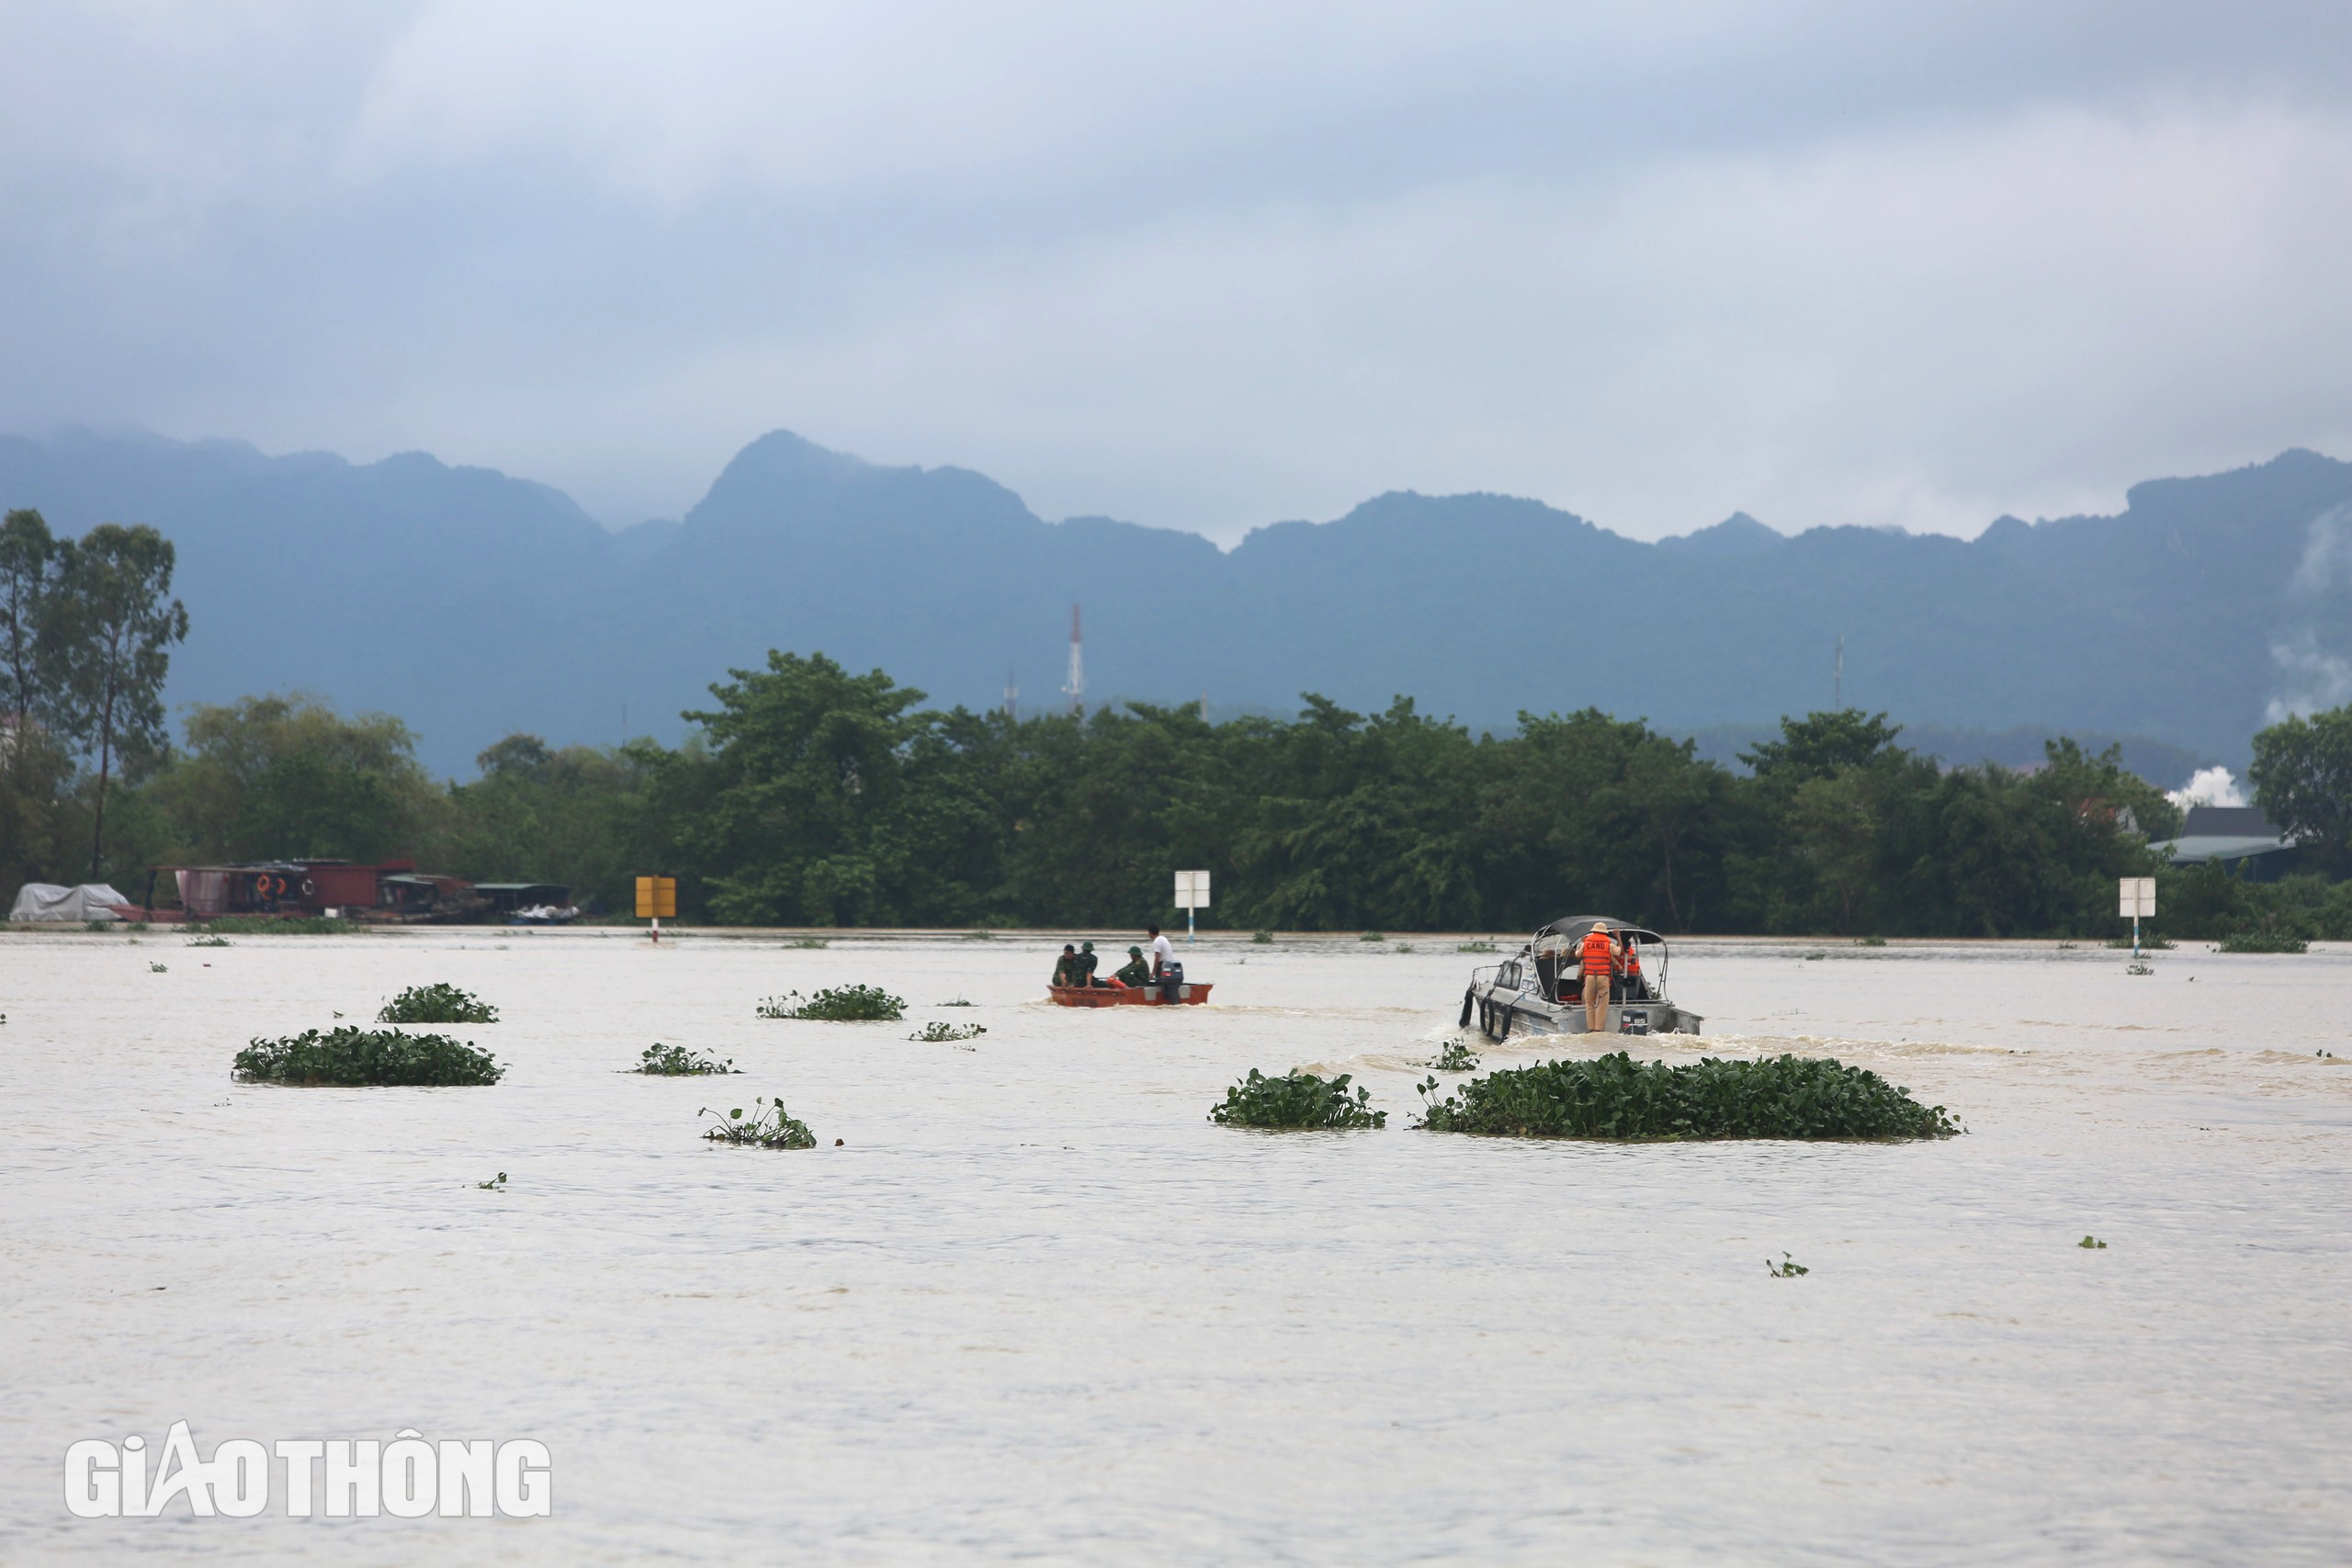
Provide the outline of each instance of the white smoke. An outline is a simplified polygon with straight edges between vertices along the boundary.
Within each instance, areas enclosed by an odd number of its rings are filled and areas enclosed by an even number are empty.
[[[2290,584],[2293,592],[2301,595],[2318,595],[2335,582],[2339,568],[2352,580],[2352,502],[2332,508],[2313,518],[2308,525],[2305,552]]]
[[[2167,792],[2166,798],[2183,811],[2194,806],[2241,807],[2247,804],[2231,769],[2218,765],[2196,771],[2186,784],[2177,790]]]
[[[2272,641],[2270,651],[2283,676],[2284,689],[2266,705],[2266,721],[2275,725],[2290,716],[2301,716],[2352,702],[2352,661],[2320,648],[2313,631],[2307,627],[2297,630],[2288,639]]]
[[[2270,650],[2281,678],[2281,690],[2266,704],[2266,721],[2271,724],[2352,702],[2352,660],[2322,648],[2312,628],[2305,625],[2271,642]],[[2289,583],[2290,594],[2298,598],[2316,598],[2331,591],[2340,580],[2352,584],[2352,502],[2323,511],[2308,524],[2305,550]]]

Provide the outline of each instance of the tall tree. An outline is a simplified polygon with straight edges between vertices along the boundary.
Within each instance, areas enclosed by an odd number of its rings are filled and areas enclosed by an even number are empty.
[[[2301,838],[2324,869],[2335,876],[2352,875],[2352,704],[2305,717],[2294,716],[2259,731],[2254,738],[2250,776],[2256,802],[2283,832]]]
[[[27,509],[9,511],[0,527],[0,708],[20,728],[29,720],[49,716],[57,697],[59,577],[62,563],[61,547],[40,512]]]
[[[175,560],[174,545],[150,525],[101,525],[62,548],[62,663],[72,729],[85,750],[95,753],[98,765],[89,874],[95,881],[101,874],[106,795],[114,763],[127,750],[152,755],[165,745],[162,693],[169,665],[169,647],[186,638],[189,618],[181,602],[168,598]]]

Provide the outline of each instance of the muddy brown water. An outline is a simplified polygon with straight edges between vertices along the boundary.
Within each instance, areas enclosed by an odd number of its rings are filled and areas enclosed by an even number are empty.
[[[1632,1043],[1663,1059],[1792,1050],[1866,1065],[1962,1116],[1970,1135],[1937,1145],[1623,1146],[1438,1137],[1408,1125],[1473,963],[1448,941],[1201,942],[1187,960],[1217,991],[1205,1009],[1062,1010],[1042,1001],[1058,940],[842,939],[818,952],[760,937],[474,931],[185,944],[167,933],[0,937],[0,1562],[2315,1562],[2352,1561],[2352,950],[2283,958],[2163,953],[2142,977],[2107,949],[1683,942],[1670,980],[1710,1034]],[[76,1520],[61,1500],[64,1448],[187,1422],[203,1450],[227,1438],[536,1438],[552,1451],[555,1514],[545,1520],[288,1519],[280,1485],[259,1518]],[[488,1089],[298,1089],[231,1084],[228,1060],[246,1038],[365,1019],[395,988],[436,979],[477,990],[504,1019],[458,1031],[511,1065]],[[1353,1073],[1392,1116],[1380,1133],[1270,1135],[1214,1127],[1204,1113],[1235,1077],[1295,1066]],[[885,984],[911,1003],[898,1027],[759,1021],[760,997],[854,980]],[[695,1111],[779,1094],[824,1146],[789,1154],[707,1145]],[[742,1077],[650,1081],[617,1072],[657,1040],[733,1056]],[[1513,1039],[1487,1067],[1586,1050],[1579,1041]],[[933,1019],[985,1025],[969,1048],[906,1039]]]

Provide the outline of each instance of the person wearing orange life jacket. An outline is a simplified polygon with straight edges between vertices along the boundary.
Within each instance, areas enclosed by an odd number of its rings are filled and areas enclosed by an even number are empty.
[[[1584,1006],[1589,1032],[1604,1032],[1611,982],[1619,958],[1619,949],[1603,924],[1596,924],[1581,941],[1579,947]]]
[[[1643,1002],[1650,999],[1645,982],[1640,961],[1638,943],[1629,935],[1622,942],[1622,953],[1620,999],[1628,1002]]]

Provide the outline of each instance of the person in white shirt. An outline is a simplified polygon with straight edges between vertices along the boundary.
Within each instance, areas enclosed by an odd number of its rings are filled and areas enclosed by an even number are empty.
[[[1150,938],[1150,958],[1154,980],[1159,985],[1163,1001],[1171,1003],[1178,1000],[1176,981],[1167,972],[1172,961],[1172,946],[1155,923],[1146,928]]]

